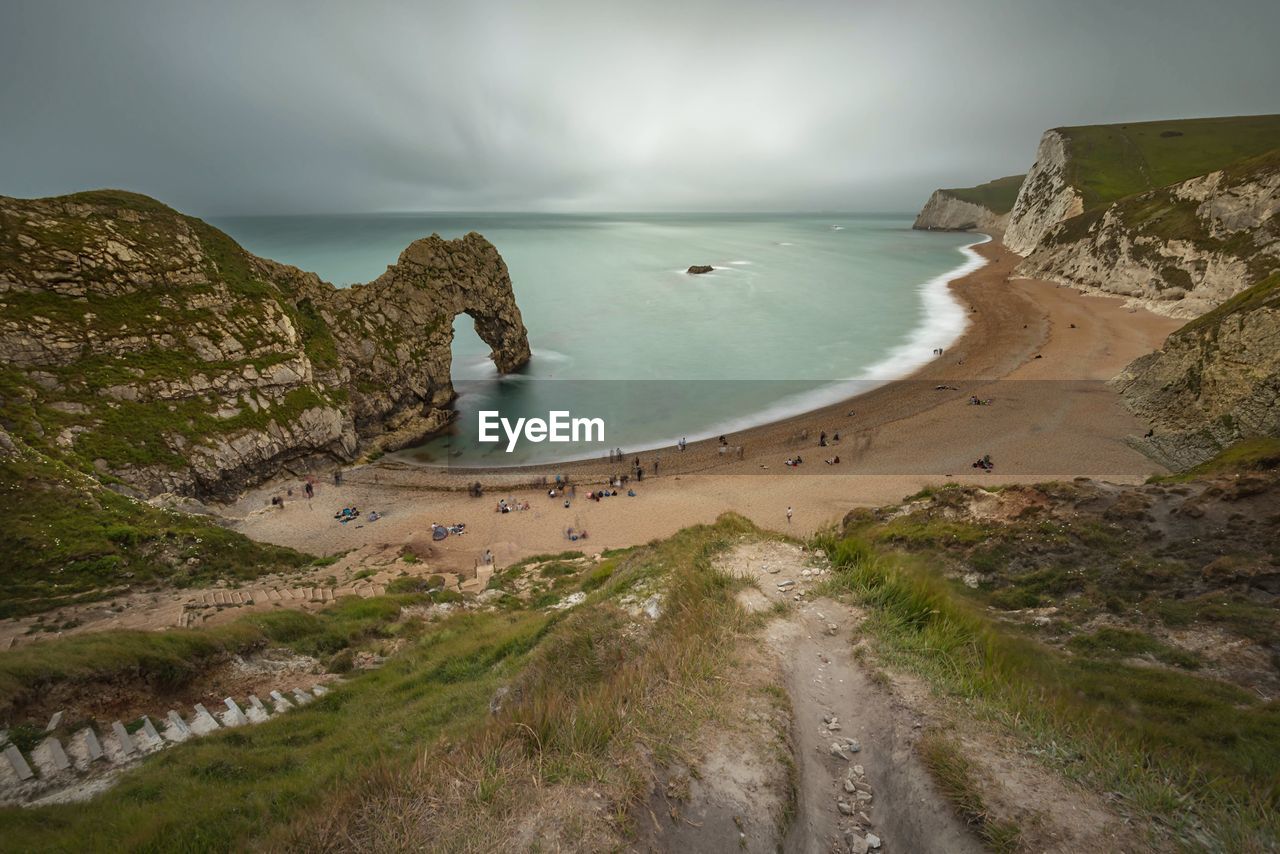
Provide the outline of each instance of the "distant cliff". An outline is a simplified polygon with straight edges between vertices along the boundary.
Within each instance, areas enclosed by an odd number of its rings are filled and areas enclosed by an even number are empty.
[[[413,242],[381,277],[368,284],[339,290],[310,273],[250,255],[221,231],[143,196],[113,190],[36,200],[0,198],[0,393],[5,429],[52,455],[148,495],[167,491],[222,498],[283,470],[308,466],[320,460],[350,461],[365,453],[413,445],[449,422],[452,322],[459,312],[472,316],[500,371],[516,370],[530,358],[527,338],[505,265],[495,248],[477,233],[449,241],[434,236]]]
[[[1018,269],[1019,274],[1060,281],[1082,289],[1129,297],[1136,303],[1169,316],[1190,318],[1204,314],[1280,267],[1280,154],[1280,149],[1192,179],[1125,198],[1052,227]]]
[[[1130,302],[1170,316],[1196,319],[1169,337],[1161,350],[1136,360],[1116,381],[1131,409],[1152,425],[1153,434],[1136,441],[1148,454],[1171,468],[1184,468],[1206,460],[1238,439],[1280,435],[1280,312],[1276,290],[1280,266],[1280,114],[1057,128],[1043,134],[1032,166],[1018,190],[1004,233],[1004,245],[1025,257],[1015,271],[1020,275],[1057,281],[1085,291],[1127,297]],[[917,222],[957,222],[974,215],[938,191]]]
[[[1152,434],[1135,441],[1145,452],[1169,468],[1182,469],[1201,463],[1239,440],[1260,436],[1280,436],[1280,273],[1276,273],[1170,335],[1160,350],[1136,360],[1114,381],[1129,408],[1152,425]]]
[[[1009,219],[1009,213],[1024,177],[1019,175],[999,179],[975,187],[940,189],[934,192],[914,222],[913,228],[924,230],[981,230],[998,238],[1003,234]]]

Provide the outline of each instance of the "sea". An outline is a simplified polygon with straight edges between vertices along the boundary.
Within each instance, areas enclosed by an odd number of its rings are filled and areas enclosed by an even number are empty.
[[[312,271],[339,287],[374,280],[414,239],[435,233],[450,239],[477,230],[495,245],[508,265],[518,305],[529,333],[533,357],[526,370],[499,377],[467,315],[456,318],[452,373],[457,394],[455,430],[400,455],[419,463],[494,466],[542,463],[601,456],[618,447],[628,454],[721,435],[733,446],[735,432],[837,401],[910,373],[962,334],[965,311],[951,297],[946,282],[981,266],[973,235],[911,230],[911,216],[894,214],[554,214],[436,213],[226,217],[211,220],[251,252]],[[603,422],[603,440],[580,431],[577,442],[510,441],[500,428],[497,442],[481,441],[479,412],[496,410],[514,426],[517,418],[547,417],[553,410]],[[689,265],[713,265],[711,273],[688,274]]]

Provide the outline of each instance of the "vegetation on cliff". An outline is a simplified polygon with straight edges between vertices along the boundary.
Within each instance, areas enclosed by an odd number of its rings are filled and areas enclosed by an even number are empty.
[[[368,285],[339,290],[302,271],[252,256],[220,230],[144,196],[118,191],[96,191],[48,199],[0,199],[0,390],[5,428],[32,446],[82,471],[108,476],[147,495],[166,491],[222,497],[283,469],[323,460],[348,461],[365,452],[407,445],[444,426],[449,418],[452,317],[470,313],[501,371],[514,370],[529,358],[528,340],[498,251],[476,234],[451,242],[435,236],[414,242],[384,275]]]
[[[93,477],[39,453],[0,431],[0,515],[5,521],[0,539],[5,556],[0,568],[0,618],[21,616],[161,584],[183,586],[209,583],[219,579],[244,580],[309,563],[314,558],[286,548],[257,543],[202,516],[158,508],[107,489]],[[48,623],[49,632],[67,627]]]
[[[999,178],[973,187],[955,188],[943,188],[940,192],[961,200],[982,206],[997,214],[1008,213],[1012,208],[1025,176],[1023,174]]]
[[[1175,120],[1056,128],[1069,140],[1068,182],[1082,194],[1085,211],[1107,205],[1128,196],[1177,183],[1224,168],[1238,161],[1257,156],[1277,147],[1280,136],[1280,115],[1264,115]]]
[[[459,614],[428,624],[406,611],[381,627],[409,644],[379,669],[358,674],[317,701],[256,727],[227,731],[170,749],[129,772],[117,787],[88,803],[0,811],[0,833],[31,851],[274,847],[334,850],[418,847],[484,851],[525,834],[569,848],[615,847],[629,832],[628,809],[647,793],[649,763],[673,759],[695,724],[711,714],[732,686],[720,678],[742,632],[757,624],[736,606],[733,595],[744,583],[710,569],[710,558],[753,528],[738,517],[724,517],[717,524],[685,530],[669,540],[607,558],[608,572],[574,613],[519,607]],[[635,623],[618,601],[638,589],[663,591],[662,617]],[[247,619],[220,634],[285,637],[280,627]],[[0,653],[0,680],[8,669],[10,653]],[[19,653],[35,658],[49,654],[36,647]],[[189,644],[201,631],[180,636]]]

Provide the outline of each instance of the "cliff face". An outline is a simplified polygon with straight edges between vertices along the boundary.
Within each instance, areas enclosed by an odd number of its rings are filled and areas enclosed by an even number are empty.
[[[1133,361],[1115,381],[1130,409],[1153,425],[1153,435],[1135,441],[1142,450],[1171,469],[1183,469],[1210,459],[1222,449],[1242,439],[1260,436],[1280,436],[1280,273],[1276,273],[1169,336],[1161,350]]]
[[[0,387],[4,427],[37,448],[121,481],[146,495],[167,491],[222,498],[282,470],[325,459],[347,461],[371,450],[403,448],[442,427],[449,419],[452,322],[457,313],[471,314],[500,371],[516,370],[530,358],[527,339],[505,265],[494,247],[476,233],[452,242],[435,236],[412,243],[389,270],[370,284],[339,290],[306,272],[252,256],[219,230],[140,195],[107,191],[40,200],[0,199]]]
[[[915,220],[912,228],[927,230],[978,230],[990,233],[997,237],[1004,232],[1009,219],[1008,214],[998,214],[987,207],[957,198],[948,191],[939,189],[934,192]]]
[[[1050,130],[1043,135],[1037,149],[1035,162],[1026,176],[1014,205],[1004,237],[1005,246],[1018,254],[1027,255],[1036,249],[1044,235],[1060,222],[1083,212],[1083,199],[1079,191],[1068,181],[1069,140],[1058,130]]]
[[[1145,307],[1175,317],[1196,317],[1220,304],[1280,266],[1280,155],[1279,151],[1167,187],[1132,196],[1050,227],[1018,269],[1018,274],[1060,281],[1084,289],[1129,297]]]
[[[973,187],[939,189],[934,192],[914,222],[913,228],[927,230],[981,230],[998,239],[1003,235],[1010,213],[1025,175],[1015,175],[996,179]]]

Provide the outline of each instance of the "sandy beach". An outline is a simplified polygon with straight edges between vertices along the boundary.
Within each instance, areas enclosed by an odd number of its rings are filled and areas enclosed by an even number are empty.
[[[969,325],[961,339],[912,376],[835,405],[728,436],[729,445],[743,447],[742,459],[721,452],[715,440],[640,454],[647,476],[633,485],[638,495],[587,500],[586,493],[632,464],[597,460],[537,468],[470,471],[424,468],[390,461],[346,470],[341,486],[321,481],[311,502],[303,499],[299,483],[277,483],[251,491],[223,511],[250,537],[328,555],[368,546],[408,546],[432,569],[469,575],[483,551],[492,550],[498,567],[532,554],[579,548],[590,552],[642,543],[733,510],[766,527],[805,536],[842,518],[851,508],[891,503],[926,486],[950,482],[1007,483],[1089,476],[1136,483],[1161,469],[1125,444],[1125,437],[1146,432],[1105,383],[1133,359],[1156,348],[1182,322],[1124,306],[1123,300],[1090,296],[1048,282],[1009,278],[1019,258],[994,240],[976,247],[988,264],[950,285],[968,311]],[[568,508],[537,483],[560,473],[572,478],[578,492]],[[340,525],[333,512],[350,505],[386,514],[374,523]],[[467,534],[431,543],[430,525],[466,523]],[[496,513],[498,499],[528,501],[527,511]],[[296,487],[282,509],[270,507],[270,497]],[[564,534],[569,527],[589,532],[589,540],[571,543]],[[485,496],[473,499],[463,490],[473,480],[484,484]],[[995,467],[989,474],[971,466],[982,455],[990,455]],[[784,461],[799,454],[804,464],[789,468]],[[819,434],[841,437],[822,448]],[[991,403],[972,406],[971,396]]]

